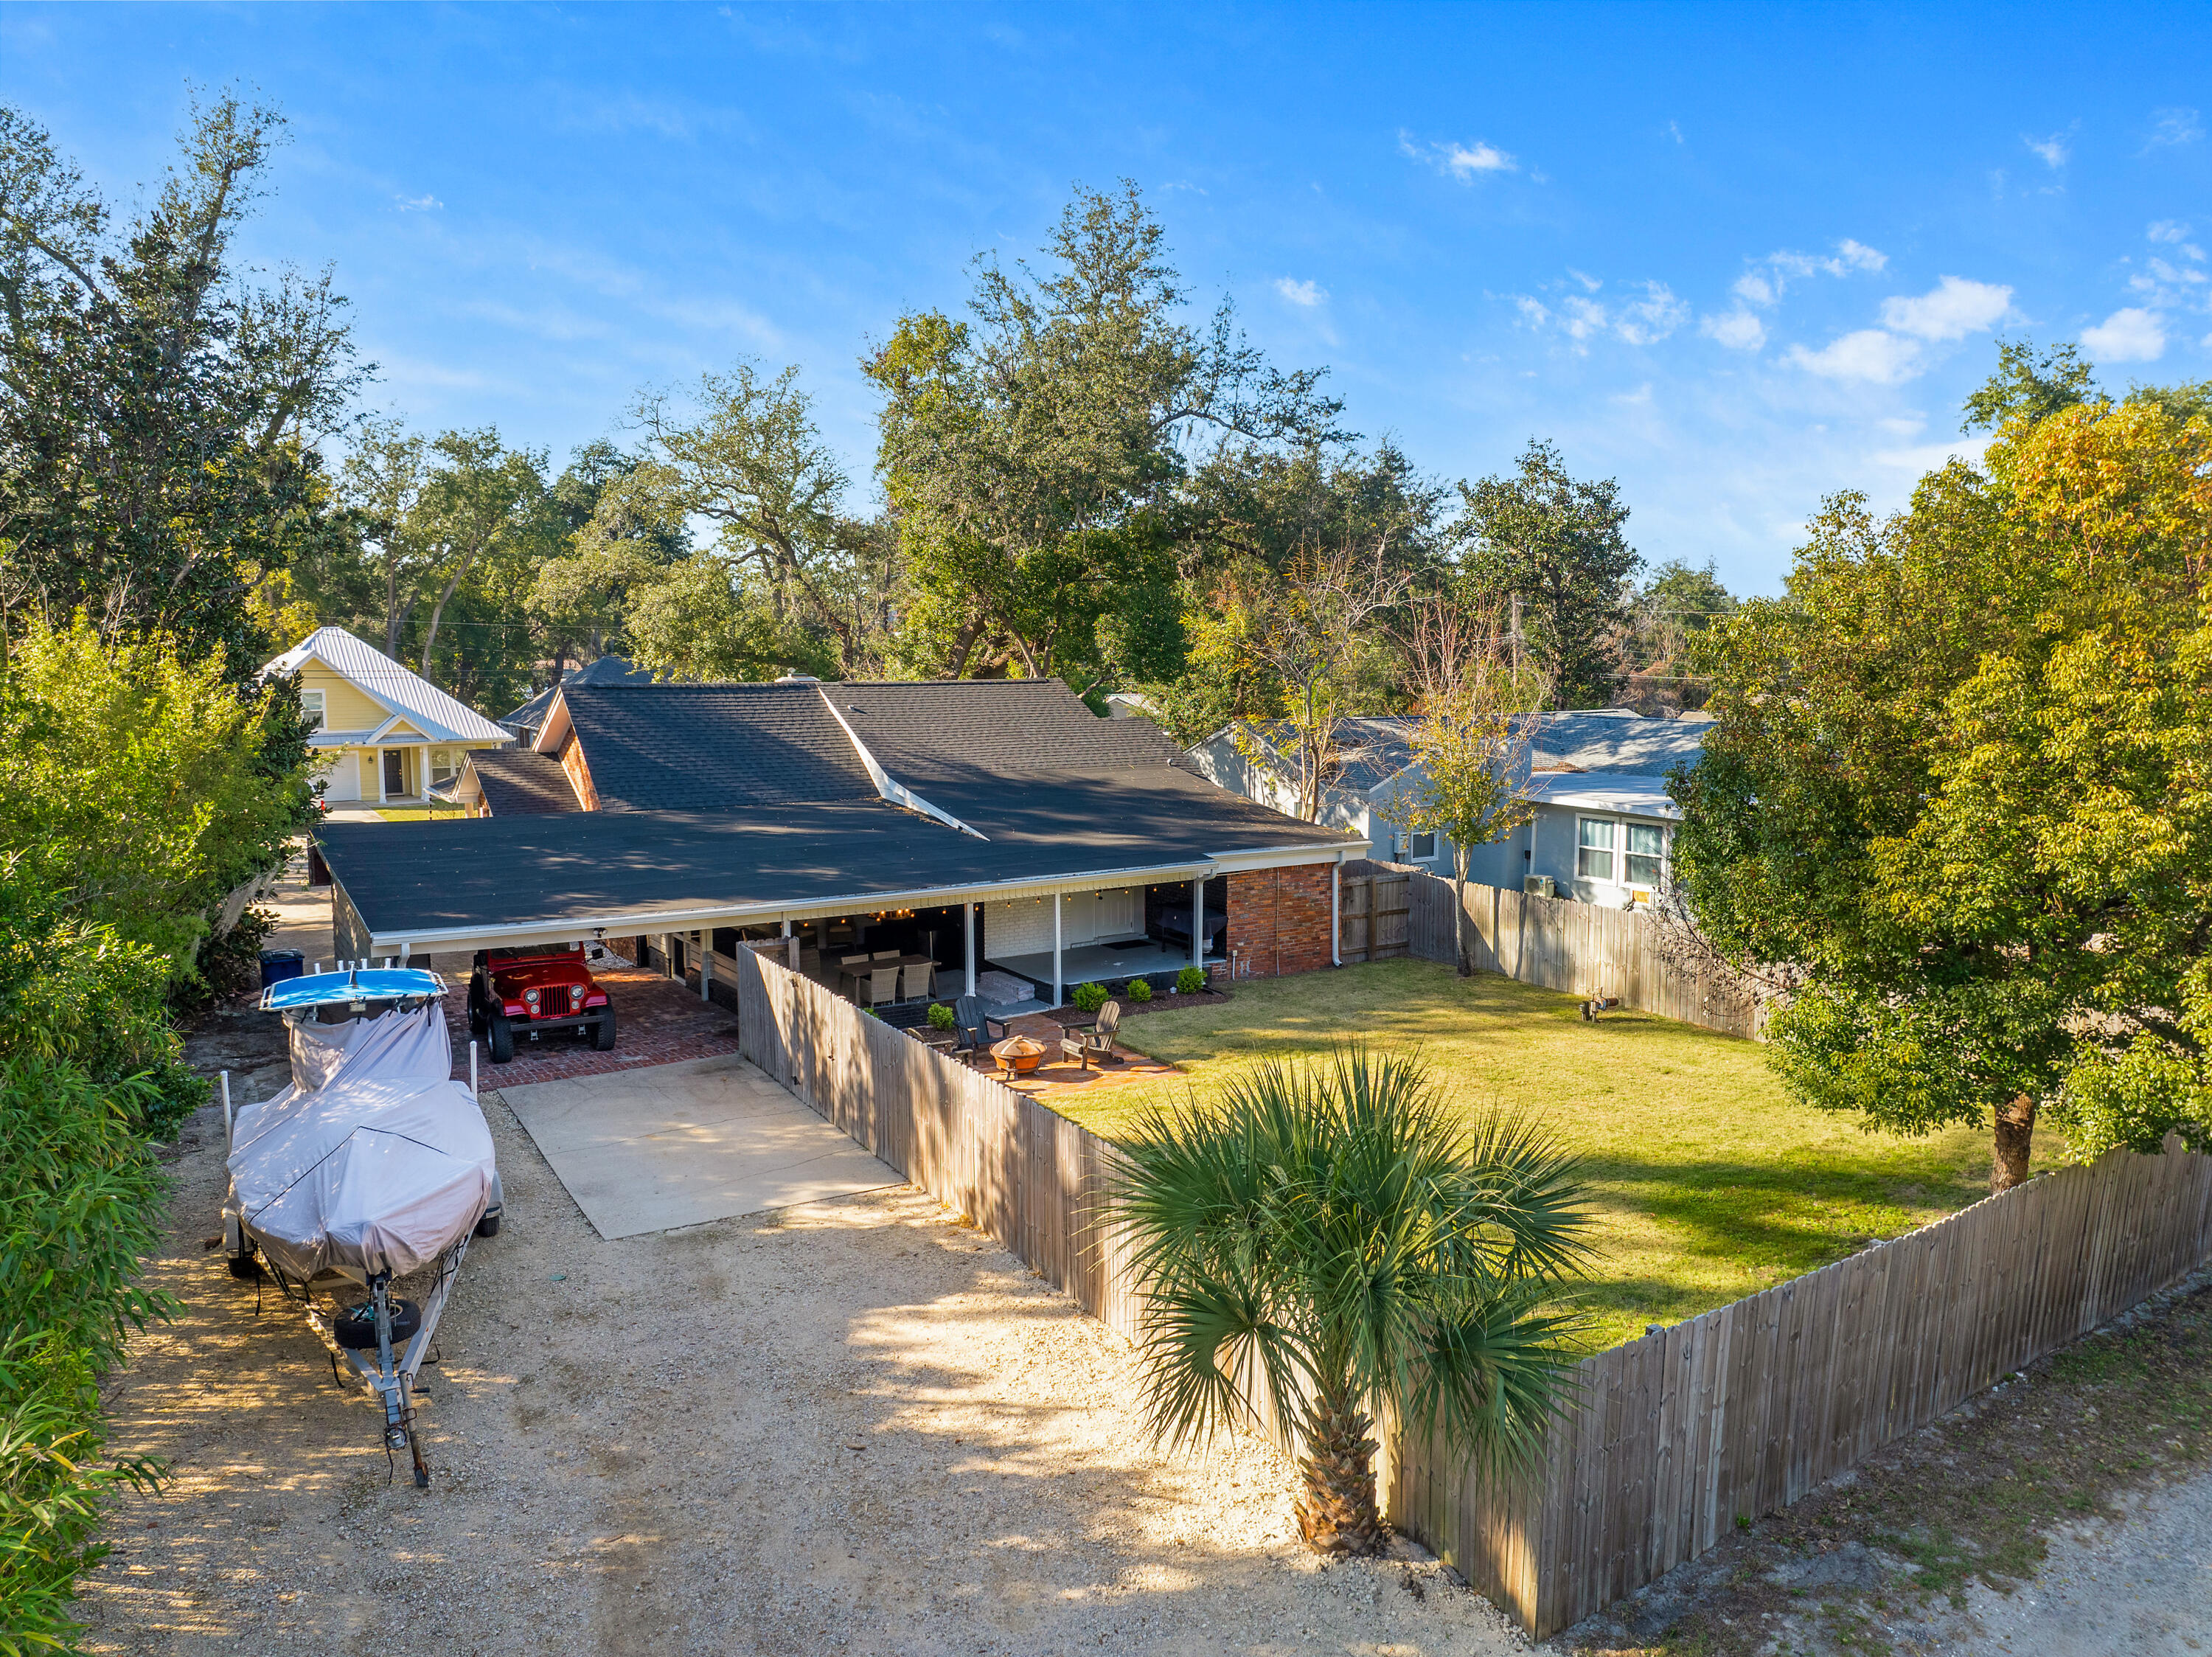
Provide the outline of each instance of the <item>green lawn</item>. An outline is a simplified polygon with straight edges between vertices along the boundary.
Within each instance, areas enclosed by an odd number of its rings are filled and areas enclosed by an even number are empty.
[[[1230,1004],[1131,1018],[1121,1026],[1125,1044],[1185,1070],[1188,1080],[1109,1089],[1093,1104],[1053,1104],[1107,1137],[1128,1130],[1146,1105],[1217,1091],[1224,1078],[1261,1056],[1325,1054],[1334,1041],[1358,1033],[1390,1046],[1419,1046],[1449,1099],[1470,1113],[1497,1106],[1531,1112],[1588,1160],[1601,1250],[1589,1288],[1601,1346],[1635,1337],[1648,1323],[1674,1323],[1923,1224],[1985,1196],[1990,1154],[1986,1131],[1960,1129],[1920,1141],[1860,1131],[1855,1118],[1834,1118],[1790,1101],[1756,1044],[1644,1014],[1617,1012],[1585,1023],[1573,998],[1487,974],[1459,981],[1447,966],[1403,959],[1238,985]]]

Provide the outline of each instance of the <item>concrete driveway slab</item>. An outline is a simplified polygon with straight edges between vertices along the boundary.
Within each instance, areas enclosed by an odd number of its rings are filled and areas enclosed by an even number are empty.
[[[609,1241],[902,1184],[900,1177],[743,1058],[725,1055],[608,1075],[504,1087],[498,1090],[596,1230]]]

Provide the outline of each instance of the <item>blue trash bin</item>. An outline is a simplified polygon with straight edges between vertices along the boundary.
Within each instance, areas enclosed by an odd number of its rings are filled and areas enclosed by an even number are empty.
[[[304,959],[301,952],[295,950],[262,951],[259,957],[261,988],[265,989],[276,984],[304,976]]]

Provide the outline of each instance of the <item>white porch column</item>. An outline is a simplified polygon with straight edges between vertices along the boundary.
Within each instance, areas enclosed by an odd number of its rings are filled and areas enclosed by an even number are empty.
[[[1064,998],[1062,979],[1062,910],[1064,906],[1064,895],[1055,890],[1051,898],[1054,909],[1053,992],[1051,1005],[1055,1008],[1062,1004]]]
[[[1192,965],[1202,967],[1204,956],[1205,920],[1205,877],[1202,873],[1193,880]]]
[[[386,798],[386,780],[385,752],[382,748],[373,749],[374,768],[377,780],[377,798],[380,804],[385,803]]]
[[[672,932],[662,935],[663,949],[667,975],[670,979],[681,982],[681,970],[674,954],[674,945],[679,935]]]
[[[1340,877],[1343,857],[1340,852],[1331,868],[1331,951],[1333,966],[1340,967]],[[1369,959],[1373,959],[1373,905],[1370,900],[1370,913]]]
[[[800,944],[793,933],[791,919],[787,915],[781,920],[781,935],[787,940],[785,950],[788,969],[796,973],[801,970]]]
[[[976,993],[977,966],[975,956],[975,904],[970,900],[963,904],[963,959],[965,978],[965,993],[972,996]]]
[[[700,996],[702,1002],[709,1002],[713,951],[711,929],[702,929],[698,935],[702,941],[700,955],[702,981]]]

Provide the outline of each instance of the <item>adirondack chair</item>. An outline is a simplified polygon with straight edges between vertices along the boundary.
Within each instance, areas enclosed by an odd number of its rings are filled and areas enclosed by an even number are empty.
[[[1008,1020],[995,1019],[987,1014],[980,996],[970,995],[958,997],[955,1004],[956,1053],[985,1051],[995,1040],[1001,1039],[1012,1033]]]
[[[1115,1048],[1121,1008],[1118,1001],[1109,1001],[1102,1005],[1092,1029],[1075,1032],[1060,1042],[1064,1057],[1078,1060],[1079,1068],[1086,1070],[1091,1060],[1120,1062]]]

